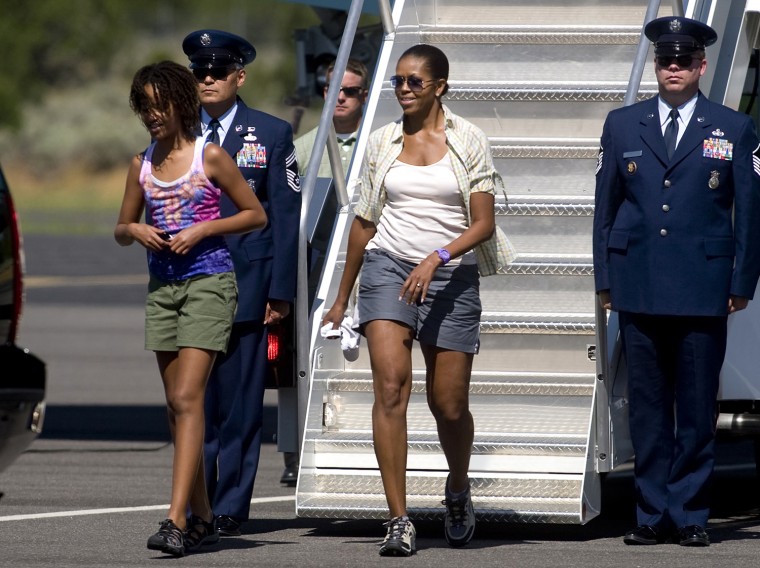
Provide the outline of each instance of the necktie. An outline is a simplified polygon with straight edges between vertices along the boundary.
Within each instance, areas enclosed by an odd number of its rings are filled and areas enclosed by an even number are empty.
[[[213,143],[219,145],[220,143],[220,139],[218,131],[220,124],[217,119],[212,119],[209,123],[207,131],[209,132],[206,139],[206,143]]]
[[[665,128],[664,139],[669,160],[671,159],[675,151],[678,133],[678,124],[677,120],[679,116],[677,108],[670,111],[670,121]]]

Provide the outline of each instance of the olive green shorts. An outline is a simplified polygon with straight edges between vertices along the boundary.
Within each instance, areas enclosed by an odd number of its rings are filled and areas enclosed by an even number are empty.
[[[203,275],[175,282],[164,282],[151,276],[146,302],[145,319],[145,348],[154,351],[177,351],[184,346],[222,352],[226,350],[237,306],[237,287],[233,271],[211,275]]]

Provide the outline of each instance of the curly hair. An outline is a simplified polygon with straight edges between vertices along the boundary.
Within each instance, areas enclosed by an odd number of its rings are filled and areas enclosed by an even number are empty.
[[[144,66],[137,71],[132,82],[129,99],[131,109],[139,116],[151,109],[151,102],[145,92],[145,85],[151,85],[153,89],[157,110],[167,114],[172,107],[179,117],[183,136],[188,139],[194,138],[200,122],[200,103],[197,83],[191,72],[181,65],[172,61],[162,61],[157,63]]]
[[[418,44],[409,48],[399,57],[399,61],[407,57],[413,57],[421,59],[425,62],[425,66],[431,73],[433,79],[445,79],[447,82],[449,75],[449,62],[447,57],[442,50],[434,46],[426,44]],[[441,95],[445,95],[449,88],[448,81]]]

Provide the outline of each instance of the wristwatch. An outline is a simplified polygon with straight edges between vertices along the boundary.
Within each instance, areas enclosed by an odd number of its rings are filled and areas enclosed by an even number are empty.
[[[445,265],[451,260],[451,256],[448,250],[444,248],[440,248],[435,250],[441,260],[443,265]]]

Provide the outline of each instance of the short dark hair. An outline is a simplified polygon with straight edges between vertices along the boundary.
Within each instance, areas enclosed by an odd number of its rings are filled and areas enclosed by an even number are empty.
[[[194,138],[200,122],[200,103],[197,82],[190,71],[185,67],[172,61],[162,61],[157,63],[144,66],[137,71],[132,82],[129,99],[131,109],[138,115],[149,108],[150,104],[145,92],[145,86],[150,84],[153,88],[158,109],[163,112],[168,112],[170,106],[174,106],[174,111],[179,115],[183,137],[190,139]]]
[[[447,57],[442,50],[434,46],[427,44],[418,44],[409,48],[399,57],[399,61],[407,57],[415,57],[425,61],[425,66],[430,72],[434,80],[443,79],[447,81],[449,76],[449,62]],[[449,88],[447,82],[441,95],[445,95]]]
[[[362,62],[357,59],[349,58],[347,62],[346,71],[349,71],[361,78],[361,87],[366,90],[369,85],[369,73],[367,67]],[[335,61],[328,66],[325,77],[328,78],[335,68]]]

